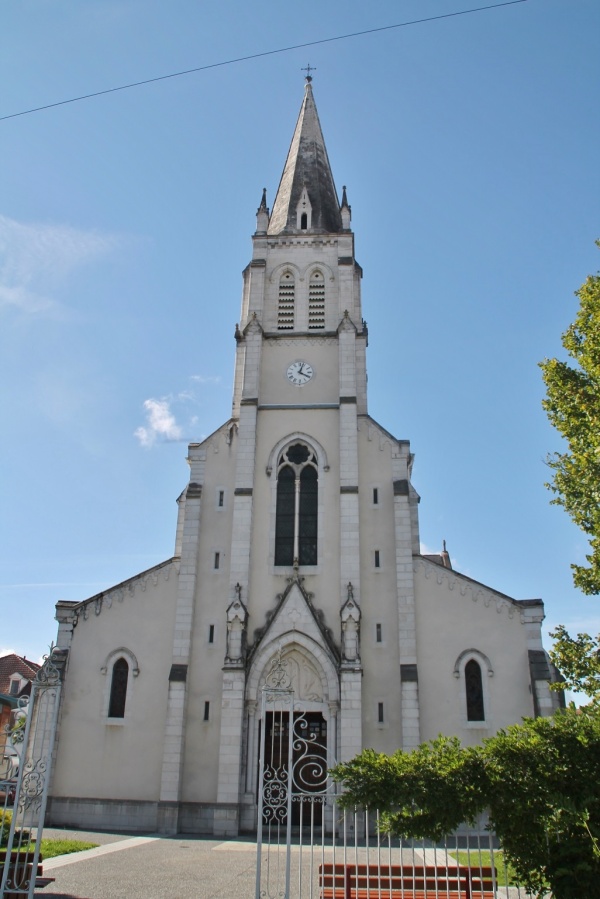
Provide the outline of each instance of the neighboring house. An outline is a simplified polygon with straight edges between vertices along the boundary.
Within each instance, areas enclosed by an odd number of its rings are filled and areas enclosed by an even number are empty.
[[[15,752],[12,746],[8,732],[14,724],[15,712],[19,705],[19,699],[30,696],[31,690],[31,685],[40,666],[39,664],[12,653],[0,657],[0,777],[5,773],[6,765],[6,758],[14,756]]]
[[[389,753],[447,733],[471,745],[526,716],[551,714],[557,703],[548,689],[550,673],[540,634],[545,611],[541,599],[516,600],[453,569],[448,553],[420,554],[419,497],[412,483],[413,454],[408,440],[396,438],[367,411],[367,331],[361,299],[362,268],[357,261],[346,189],[339,202],[309,81],[272,211],[264,194],[257,212],[251,262],[246,266],[236,342],[232,416],[209,437],[189,446],[190,482],[180,497],[174,556],[88,600],[57,603],[58,647],[69,651],[47,822],[89,828],[230,834],[256,829],[260,728],[272,746],[288,737],[289,722],[276,726],[269,712],[261,722],[261,692],[274,660],[280,659],[306,712],[311,738],[328,764],[349,759],[365,746]],[[391,295],[371,299],[370,303],[402,302],[401,274],[396,274]],[[477,484],[465,485],[463,501],[477,509]],[[398,253],[396,235],[380,234],[392,254]],[[417,372],[412,385],[398,385],[397,403],[407,389],[419,391]],[[204,313],[224,297],[204,297]],[[401,342],[425,336],[402,334]]]

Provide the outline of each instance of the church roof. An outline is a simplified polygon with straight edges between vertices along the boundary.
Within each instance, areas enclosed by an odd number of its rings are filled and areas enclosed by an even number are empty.
[[[342,232],[342,222],[338,198],[312,91],[311,83],[307,80],[304,98],[271,214],[267,233],[273,235],[289,231],[297,231],[297,209],[304,187],[307,191],[312,210],[312,231]]]

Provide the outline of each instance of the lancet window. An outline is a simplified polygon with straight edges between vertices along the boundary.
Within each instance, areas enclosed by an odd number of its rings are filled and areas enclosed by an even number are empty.
[[[278,461],[275,542],[275,565],[292,566],[296,561],[300,565],[316,565],[318,560],[317,542],[318,534],[318,480],[317,459],[313,449],[302,443],[295,443],[287,448],[280,456]]]
[[[325,281],[322,272],[317,270],[311,275],[309,284],[308,323],[309,330],[320,329],[325,328]]]
[[[277,326],[278,330],[290,330],[294,328],[295,301],[295,279],[291,271],[285,271],[281,276],[279,284],[278,301],[278,309]]]
[[[474,659],[470,659],[466,664],[464,670],[464,676],[466,695],[467,717],[467,721],[484,721],[485,719],[483,688],[481,668],[478,662]]]
[[[108,717],[113,718],[124,718],[128,679],[129,675],[129,666],[125,658],[121,657],[115,661],[112,671]]]

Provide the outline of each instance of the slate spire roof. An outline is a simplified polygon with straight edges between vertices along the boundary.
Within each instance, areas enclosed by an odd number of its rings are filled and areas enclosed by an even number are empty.
[[[342,232],[342,222],[338,198],[310,83],[307,78],[304,98],[273,207],[267,233],[273,235],[285,232],[298,232],[297,207],[305,187],[312,209],[311,232]]]

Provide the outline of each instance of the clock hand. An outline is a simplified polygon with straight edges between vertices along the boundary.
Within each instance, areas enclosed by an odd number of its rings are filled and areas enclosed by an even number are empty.
[[[299,368],[298,371],[298,375],[300,376],[304,376],[303,367],[304,363],[301,363]]]

